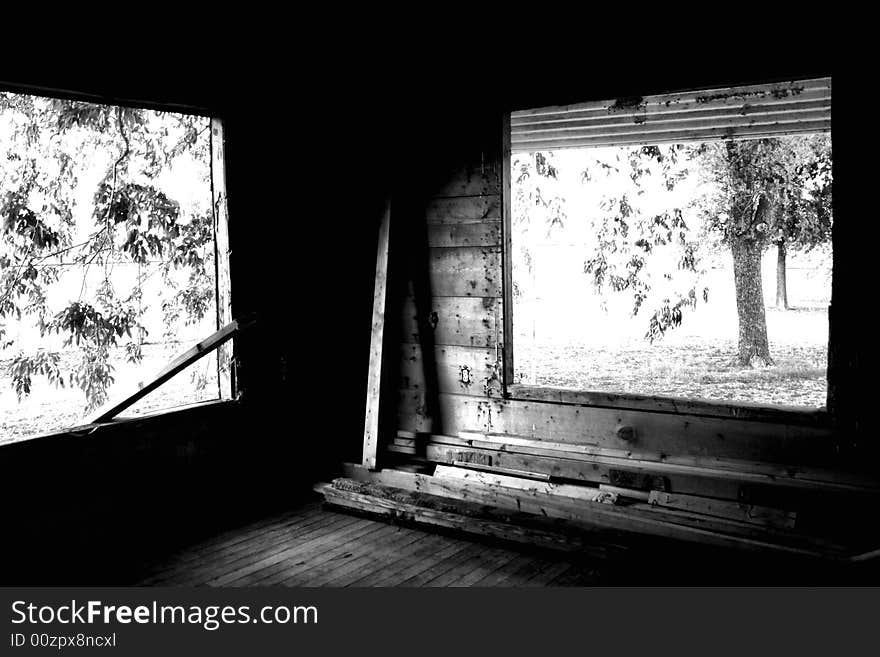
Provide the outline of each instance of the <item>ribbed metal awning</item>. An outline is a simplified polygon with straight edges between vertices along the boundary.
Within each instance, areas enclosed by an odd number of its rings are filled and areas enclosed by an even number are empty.
[[[831,130],[831,77],[816,79],[656,95],[518,111],[511,113],[511,151],[527,152],[589,147],[705,141],[736,138],[754,138]]]

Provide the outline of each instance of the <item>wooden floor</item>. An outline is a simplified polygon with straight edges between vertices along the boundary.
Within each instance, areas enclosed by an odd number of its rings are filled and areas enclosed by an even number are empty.
[[[288,512],[227,532],[190,547],[148,570],[149,576],[137,585],[256,586],[434,586],[573,586],[593,584],[598,572],[587,564],[570,560],[562,553],[530,553],[515,546],[499,546],[392,524],[325,508],[319,501]]]

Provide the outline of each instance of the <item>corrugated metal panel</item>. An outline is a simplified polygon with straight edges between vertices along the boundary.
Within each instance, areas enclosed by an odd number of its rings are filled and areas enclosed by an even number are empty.
[[[516,152],[586,147],[704,141],[744,137],[753,138],[810,132],[829,131],[831,126],[831,78],[787,82],[657,95],[640,98],[612,100],[513,112],[511,116],[511,149]]]

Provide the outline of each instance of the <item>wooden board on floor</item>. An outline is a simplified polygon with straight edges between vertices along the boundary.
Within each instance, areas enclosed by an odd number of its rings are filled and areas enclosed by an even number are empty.
[[[586,541],[583,537],[536,528],[537,522],[530,522],[524,518],[518,524],[504,520],[510,517],[511,513],[496,513],[489,509],[481,509],[483,518],[479,516],[472,510],[466,513],[428,508],[423,505],[360,493],[352,490],[343,490],[328,484],[316,485],[316,491],[324,495],[327,502],[334,505],[383,516],[456,530],[462,532],[559,550],[608,555],[605,547]],[[467,503],[454,504],[447,501],[440,506],[459,511],[466,507]]]
[[[640,533],[671,539],[694,542],[726,548],[795,554],[813,557],[835,557],[844,551],[832,543],[783,531],[730,520],[657,509],[645,503],[634,503],[627,506],[615,506],[583,499],[565,498],[543,489],[547,485],[543,482],[523,481],[515,488],[508,483],[509,477],[497,475],[496,479],[508,485],[486,483],[475,480],[428,476],[386,470],[361,476],[360,480],[378,484],[378,488],[391,487],[439,498],[445,498],[543,517],[564,520],[569,527],[593,530],[604,528],[616,531]]]

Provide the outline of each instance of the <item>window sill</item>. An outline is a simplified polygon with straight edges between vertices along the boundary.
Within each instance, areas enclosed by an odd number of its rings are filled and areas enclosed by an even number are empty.
[[[824,428],[830,427],[830,415],[825,408],[813,409],[804,407],[727,402],[703,399],[693,399],[570,389],[516,384],[507,387],[508,398],[515,400],[537,401],[549,403],[576,405],[636,411],[691,415],[753,421],[781,423]]]
[[[13,445],[18,445],[42,439],[63,438],[82,438],[111,428],[117,428],[127,426],[135,426],[142,421],[159,421],[176,416],[202,411],[213,408],[226,408],[236,404],[237,400],[225,399],[215,399],[164,409],[160,409],[140,415],[119,416],[108,422],[75,426],[56,431],[28,436],[2,444],[0,449]]]

